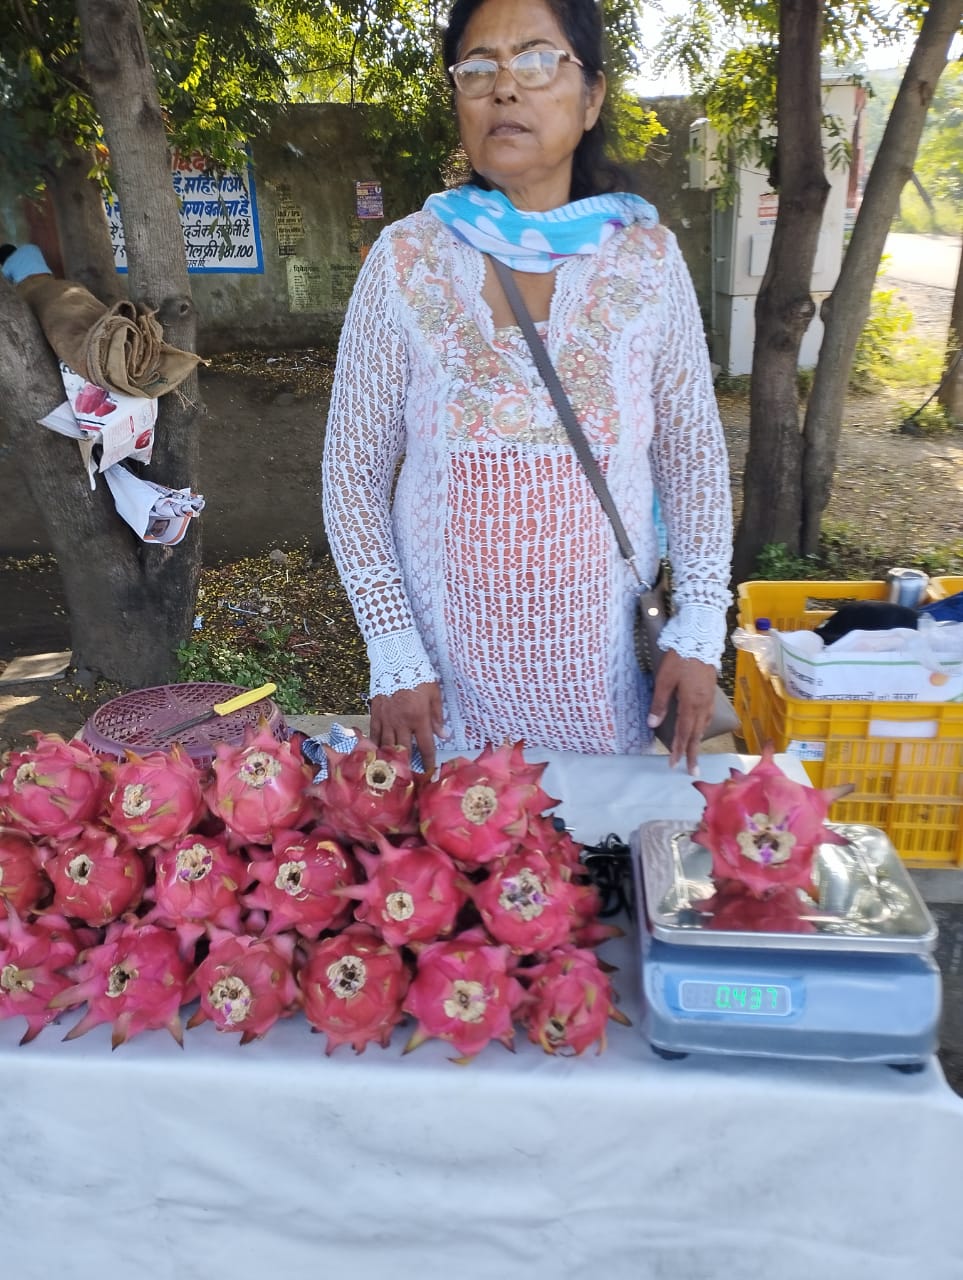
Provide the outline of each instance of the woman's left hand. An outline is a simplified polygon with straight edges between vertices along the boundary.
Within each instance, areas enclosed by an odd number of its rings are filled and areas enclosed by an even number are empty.
[[[657,728],[666,714],[673,692],[677,695],[678,707],[674,737],[670,750],[670,767],[674,766],[685,755],[689,774],[698,775],[697,761],[703,733],[712,716],[717,678],[716,667],[693,658],[683,658],[671,648],[665,653],[656,676],[648,721],[649,728]]]

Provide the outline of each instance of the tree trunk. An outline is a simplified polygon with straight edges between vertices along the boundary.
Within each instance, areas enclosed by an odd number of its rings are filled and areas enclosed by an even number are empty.
[[[183,239],[162,116],[136,0],[76,0],[83,45],[84,68],[104,130],[123,219],[129,268],[128,283],[131,300],[156,309],[168,343],[193,352],[196,342],[196,316],[191,297]],[[98,550],[97,564],[110,603],[71,616],[76,655],[98,670],[129,686],[166,682],[175,674],[175,648],[191,634],[201,559],[199,530],[195,521],[186,539],[176,548],[151,547],[130,536],[122,553],[115,544],[107,557]],[[150,477],[173,487],[196,486],[199,460],[198,419],[202,408],[195,374],[161,399]]]
[[[778,128],[776,170],[781,175],[778,210],[770,254],[755,309],[755,334],[750,399],[750,442],[744,477],[744,503],[735,545],[733,572],[737,582],[751,574],[758,554],[767,543],[783,543],[796,550],[801,510],[799,475],[802,457],[797,376],[800,345],[816,310],[810,291],[822,214],[830,187],[825,175],[822,138],[821,55],[823,0],[783,0],[780,9],[777,103]]]
[[[961,257],[951,311],[946,368],[938,399],[952,423],[963,427],[963,251]]]
[[[62,164],[47,172],[47,188],[54,209],[65,277],[83,285],[108,306],[126,295],[116,269],[103,198],[98,184],[89,177],[93,162],[90,154],[75,145],[66,149]]]
[[[963,14],[963,0],[933,0],[927,11],[876,156],[836,286],[821,308],[825,330],[805,417],[802,480],[803,498],[801,546],[805,554],[817,553],[822,518],[830,497],[847,385],[856,345],[868,316],[874,282],[890,225],[898,207],[900,191],[910,178],[926,115]]]
[[[139,541],[116,513],[105,482],[99,479],[96,492],[91,491],[75,442],[38,425],[38,420],[63,401],[64,392],[57,362],[34,317],[13,286],[0,279],[0,385],[6,421],[25,484],[44,519],[63,582],[70,618],[74,662],[129,685],[157,682],[139,649],[140,629],[137,614],[144,588]],[[167,625],[162,612],[156,623],[162,636]]]

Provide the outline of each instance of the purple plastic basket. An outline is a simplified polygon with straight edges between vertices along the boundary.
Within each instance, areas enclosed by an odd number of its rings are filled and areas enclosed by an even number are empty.
[[[152,751],[169,751],[177,740],[199,768],[211,764],[218,744],[240,745],[247,730],[252,729],[264,718],[277,741],[286,740],[288,732],[282,713],[274,701],[267,698],[225,716],[216,716],[171,738],[163,736],[165,730],[245,691],[243,686],[211,682],[194,682],[151,687],[127,693],[102,705],[88,719],[80,735],[83,742],[100,756],[122,762],[128,749],[142,755]]]

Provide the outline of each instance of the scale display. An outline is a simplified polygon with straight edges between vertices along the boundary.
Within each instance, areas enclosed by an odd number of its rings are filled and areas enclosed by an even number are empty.
[[[748,983],[685,979],[679,983],[678,996],[679,1006],[682,1011],[693,1013],[714,1012],[727,1015],[788,1016],[794,1011],[790,986],[779,983]]]

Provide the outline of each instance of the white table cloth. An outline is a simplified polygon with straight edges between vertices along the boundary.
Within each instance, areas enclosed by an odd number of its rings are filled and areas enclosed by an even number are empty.
[[[633,939],[605,945],[632,1029],[613,1025],[604,1056],[553,1059],[521,1040],[514,1056],[495,1044],[464,1069],[447,1062],[451,1050],[435,1041],[402,1059],[403,1028],[387,1051],[323,1053],[324,1041],[299,1017],[278,1025],[265,1040],[244,1047],[206,1025],[187,1034],[183,1052],[165,1033],[148,1033],[112,1054],[104,1027],[66,1045],[53,1027],[21,1050],[22,1022],[0,1023],[0,1274],[7,1280],[263,1280],[293,1274],[336,1280],[508,1279],[719,1280],[961,1280],[963,1269],[959,1209],[963,1187],[963,1102],[950,1092],[935,1062],[915,1077],[882,1068],[696,1058],[667,1063],[653,1056],[637,1032],[639,1000]],[[648,817],[696,817],[702,802],[683,772],[670,773],[665,759],[589,760],[553,756],[547,786],[582,839],[629,832]],[[721,779],[735,757],[704,757],[703,777]]]

